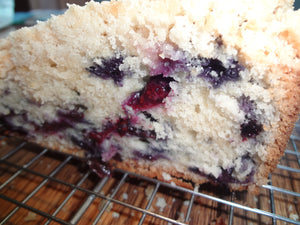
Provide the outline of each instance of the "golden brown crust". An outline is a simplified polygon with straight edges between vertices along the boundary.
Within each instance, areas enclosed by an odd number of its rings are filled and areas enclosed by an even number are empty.
[[[273,171],[276,167],[286,148],[289,139],[294,127],[295,122],[298,120],[300,111],[300,71],[285,71],[284,69],[280,69],[279,72],[285,74],[281,78],[280,86],[277,86],[273,91],[279,93],[285,93],[279,96],[281,98],[276,102],[280,112],[280,121],[276,126],[274,137],[275,141],[267,147],[267,158],[265,162],[258,169],[256,177],[259,185],[265,183],[268,177],[269,173]],[[273,73],[278,73],[278,71],[273,71]]]
[[[111,162],[114,167],[117,168],[134,173],[143,175],[144,176],[157,179],[163,182],[165,182],[190,189],[193,189],[198,186],[201,188],[201,186],[199,185],[209,182],[212,184],[218,184],[209,180],[207,177],[187,171],[183,172],[179,172],[177,168],[168,161],[166,159],[164,166],[161,166],[161,164],[156,164],[150,163],[146,161],[140,161],[133,159],[132,159],[121,162],[113,160]],[[232,190],[236,190],[240,191],[252,188],[251,186],[234,183],[226,185]],[[164,173],[168,175],[167,179],[163,175]],[[255,190],[250,190],[254,193]]]

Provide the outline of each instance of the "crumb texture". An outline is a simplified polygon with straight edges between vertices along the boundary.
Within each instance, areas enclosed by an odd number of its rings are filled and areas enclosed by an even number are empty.
[[[300,11],[293,10],[293,2],[289,0],[255,0],[250,2],[245,0],[228,0],[226,4],[220,0],[125,0],[99,3],[92,1],[81,7],[73,5],[63,14],[29,28],[24,28],[12,33],[5,39],[0,40],[0,126],[30,140],[55,149],[86,155],[91,168],[100,175],[108,175],[111,167],[123,167],[131,163],[136,167],[133,171],[178,184],[182,183],[210,181],[230,185],[236,188],[265,182],[269,172],[276,166],[300,111],[300,33],[298,26],[300,19]]]

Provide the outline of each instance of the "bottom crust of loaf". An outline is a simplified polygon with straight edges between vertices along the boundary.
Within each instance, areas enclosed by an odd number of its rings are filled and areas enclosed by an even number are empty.
[[[262,164],[257,173],[253,175],[255,182],[252,181],[247,183],[223,182],[215,178],[193,172],[186,169],[167,160],[162,160],[158,162],[150,162],[146,160],[132,159],[121,161],[117,159],[112,159],[108,162],[92,161],[91,159],[87,159],[83,150],[75,148],[67,148],[53,142],[40,141],[29,139],[8,131],[2,132],[0,132],[9,137],[17,137],[34,144],[38,144],[38,146],[48,148],[54,151],[60,152],[60,153],[72,155],[85,161],[87,165],[89,165],[90,169],[100,177],[109,176],[113,175],[115,169],[119,169],[144,176],[149,178],[153,178],[172,185],[194,190],[197,188],[201,189],[200,185],[208,183],[215,186],[223,187],[232,191],[240,191],[247,190],[254,194],[259,194],[259,186],[267,183],[269,172],[275,168],[267,164]],[[105,173],[103,173],[103,166],[105,166]]]

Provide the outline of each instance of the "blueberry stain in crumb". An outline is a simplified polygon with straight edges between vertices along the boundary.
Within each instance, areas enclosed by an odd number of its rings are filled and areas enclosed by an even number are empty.
[[[216,59],[202,58],[200,61],[200,65],[201,65],[203,69],[201,73],[200,72],[199,77],[201,77],[212,85],[213,88],[218,88],[224,83],[230,81],[237,81],[240,79],[240,75],[238,74],[245,68],[241,65],[237,63],[239,62],[232,60],[231,59],[229,67],[225,67],[225,66],[220,60]],[[198,60],[193,60],[196,61]]]
[[[241,124],[240,128],[241,130],[241,135],[243,139],[243,140],[247,140],[247,138],[254,138],[258,135],[263,131],[263,126],[262,124],[258,122],[257,117],[255,113],[256,107],[255,101],[251,100],[249,96],[242,95],[238,100],[239,104],[239,108],[245,113],[245,122]]]
[[[74,144],[84,149],[93,154],[98,151],[102,151],[102,144],[106,139],[110,139],[112,135],[117,135],[121,137],[126,136],[124,135],[138,137],[144,139],[156,139],[156,134],[154,130],[145,130],[141,128],[138,128],[134,126],[129,118],[119,118],[116,122],[108,121],[104,125],[102,129],[96,129],[86,130],[82,132],[82,137],[80,138],[72,137],[71,139]]]
[[[151,70],[151,74],[155,75],[158,74],[163,74],[164,76],[168,76],[171,74],[182,71],[187,71],[187,60],[184,58],[183,58],[179,60],[173,60],[169,58],[166,58],[162,59],[157,63],[156,68]]]
[[[135,150],[134,155],[135,157],[139,159],[143,159],[149,161],[155,161],[161,159],[168,159],[162,154],[157,154],[157,153],[155,154],[143,153],[136,151]]]
[[[119,56],[121,57],[104,58],[102,59],[101,64],[94,63],[93,65],[86,69],[93,75],[99,77],[106,80],[112,79],[117,86],[122,86],[125,74],[124,71],[120,71],[120,65],[123,64],[123,57]]]
[[[56,114],[56,118],[52,121],[46,121],[41,125],[35,125],[36,129],[34,129],[38,132],[41,132],[47,134],[54,134],[60,131],[64,130],[68,128],[72,128],[78,123],[82,123],[86,122],[84,119],[84,112],[86,109],[86,107],[81,105],[76,105],[73,110],[64,109],[58,110]]]
[[[255,101],[250,99],[250,97],[248,96],[242,95],[238,100],[239,107],[245,114],[247,119],[255,119],[256,117],[255,113],[256,107]]]

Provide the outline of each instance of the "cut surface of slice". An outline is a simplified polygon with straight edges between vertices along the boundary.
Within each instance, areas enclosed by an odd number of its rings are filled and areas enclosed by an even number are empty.
[[[293,10],[292,1],[255,0],[250,2],[245,0],[230,0],[225,4],[220,0],[125,0],[99,3],[92,1],[82,7],[73,5],[62,15],[53,17],[32,27],[26,27],[11,33],[7,38],[0,40],[0,127],[4,130],[46,147],[85,157],[91,169],[101,176],[110,175],[114,168],[119,168],[187,187],[207,182],[225,185],[233,189],[251,189],[267,182],[268,175],[276,166],[284,150],[300,110],[300,33],[297,27],[300,21],[300,11]]]

